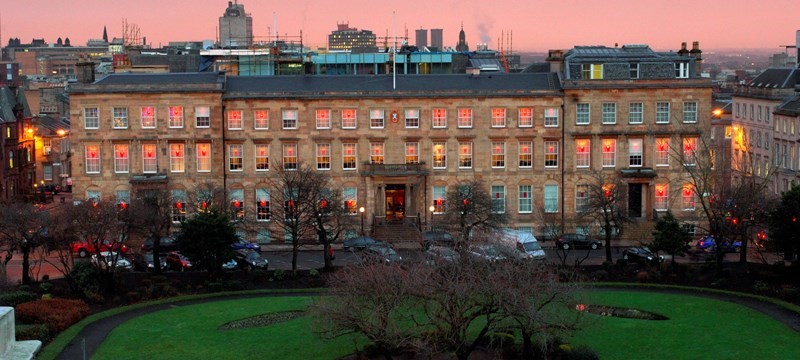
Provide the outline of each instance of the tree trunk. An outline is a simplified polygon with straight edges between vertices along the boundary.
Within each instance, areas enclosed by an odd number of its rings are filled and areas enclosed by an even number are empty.
[[[31,281],[29,271],[30,273],[30,262],[29,264],[30,247],[26,244],[21,247],[22,257],[23,255],[22,262],[22,284],[26,285],[30,285]]]
[[[533,359],[533,348],[531,339],[531,335],[525,329],[521,329],[521,334],[523,341],[522,355],[522,359]]]
[[[299,235],[295,234],[293,234],[292,243],[292,271],[294,275],[296,275],[297,269],[298,256],[299,248]]]
[[[749,238],[745,235],[750,232],[748,231],[744,231],[741,235],[741,241],[742,245],[740,249],[740,257],[739,261],[742,265],[746,265],[747,263],[747,250],[749,242]]]

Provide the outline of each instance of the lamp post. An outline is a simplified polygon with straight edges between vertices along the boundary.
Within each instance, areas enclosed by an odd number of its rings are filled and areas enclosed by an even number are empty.
[[[46,203],[45,189],[44,186],[45,183],[44,180],[40,180],[41,196],[40,200],[41,198],[42,203]]]
[[[34,190],[34,204],[38,199],[39,195],[38,184],[36,183],[33,184]]]
[[[363,206],[359,208],[359,211],[361,219],[361,235],[363,236],[365,235],[364,230],[364,222],[365,210],[365,206],[364,208]]]
[[[434,231],[434,216],[435,206],[431,205],[429,208],[431,215],[431,231]]]

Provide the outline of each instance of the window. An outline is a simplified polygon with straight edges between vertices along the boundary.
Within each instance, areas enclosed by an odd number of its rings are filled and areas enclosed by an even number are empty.
[[[641,167],[643,164],[643,139],[629,139],[628,143],[629,151],[629,166],[634,167]]]
[[[93,202],[97,202],[101,200],[101,192],[96,190],[87,190],[87,195],[86,197],[87,201]]]
[[[125,209],[130,203],[130,191],[128,190],[116,190],[115,195],[116,203],[120,209]]]
[[[370,127],[373,128],[384,128],[385,124],[384,117],[384,110],[371,110],[370,113]]]
[[[288,144],[283,144],[283,166],[284,170],[297,170],[298,163],[297,150],[297,143],[290,143]]]
[[[184,143],[171,143],[170,146],[170,168],[171,172],[185,172],[185,160]]]
[[[762,107],[760,104],[757,109],[758,111],[757,119],[760,123],[762,121],[763,115],[762,111]]]
[[[697,123],[697,102],[683,102],[683,123]]]
[[[270,221],[270,196],[269,189],[263,188],[256,188],[256,221]]]
[[[616,167],[616,139],[602,139],[602,167]]]
[[[150,128],[155,128],[156,124],[155,107],[149,106],[141,107],[140,114],[141,122],[141,126],[143,129]]]
[[[331,129],[331,109],[319,109],[315,111],[316,115],[316,129]]]
[[[255,144],[255,167],[256,171],[269,171],[269,144]]]
[[[85,145],[85,168],[87,174],[93,174],[100,173],[100,160],[99,145]],[[13,151],[12,156],[13,158]]]
[[[629,103],[629,124],[643,124],[643,104],[639,102],[635,103]]]
[[[331,145],[329,144],[316,144],[317,170],[331,170],[331,153],[330,155]]]
[[[419,116],[419,110],[417,109],[408,109],[406,110],[405,111],[405,127],[408,128],[419,128],[420,121]]]
[[[668,184],[656,184],[655,189],[655,210],[660,211],[666,211],[668,208]]]
[[[684,165],[691,166],[696,165],[697,138],[683,138],[683,153]]]
[[[558,212],[558,196],[559,198],[558,189],[558,185],[549,185],[544,185],[544,213],[554,213]]]
[[[440,108],[436,108],[432,110],[432,128],[447,128],[447,121],[446,116],[447,112],[446,109]]]
[[[99,109],[95,107],[96,108],[84,108],[84,129],[99,129]]]
[[[269,128],[269,110],[255,110],[254,113],[254,129],[259,130],[264,130]]]
[[[589,211],[590,203],[590,185],[584,184],[577,184],[576,187],[576,201],[575,199],[576,212],[585,212]]]
[[[370,162],[373,164],[384,164],[384,150],[385,148],[384,143],[370,143]]]
[[[432,147],[433,165],[432,163],[434,169],[445,169],[447,164],[446,146],[446,142],[434,142]]]
[[[629,66],[629,73],[630,79],[638,79],[639,77],[639,64],[637,63],[630,63]]]
[[[244,189],[233,189],[229,191],[230,206],[231,214],[232,218],[244,218],[245,211],[244,208]]]
[[[730,126],[725,126],[725,139],[731,139],[732,137],[732,127]]]
[[[559,110],[556,108],[548,108],[544,109],[544,123],[545,127],[558,127],[559,114]]]
[[[197,172],[210,172],[211,170],[210,143],[197,143]]]
[[[457,123],[459,128],[471,128],[472,126],[472,109],[466,108],[460,108],[462,109],[458,109],[458,123]]]
[[[186,194],[185,190],[171,190],[172,207],[171,212],[172,222],[178,223],[186,220]]]
[[[669,123],[670,117],[670,106],[669,102],[656,102],[656,124],[665,124]]]
[[[505,168],[505,142],[492,142],[492,168]]]
[[[616,103],[602,103],[602,124],[616,124]]]
[[[129,173],[129,148],[127,144],[114,144],[115,173]]]
[[[491,127],[501,128],[506,126],[506,108],[492,108],[492,118]]]
[[[590,161],[591,141],[587,139],[576,139],[576,168],[586,168],[590,167]]]
[[[282,129],[298,129],[298,115],[297,110],[282,110]]]
[[[559,141],[544,141],[545,155],[545,168],[553,168],[558,167],[558,163]]]
[[[756,135],[757,135],[757,147],[760,148],[762,147],[762,134],[759,130]]]
[[[518,126],[521,127],[532,127],[533,125],[533,109],[531,108],[520,108],[518,111],[519,115]]]
[[[582,79],[603,79],[603,64],[582,64]]]
[[[43,165],[43,179],[48,181],[52,181],[53,179],[53,166],[50,164],[47,164]]]
[[[343,192],[344,207],[346,214],[351,215],[357,215],[358,208],[357,197],[357,187],[344,187]]]
[[[746,118],[747,116],[747,104],[742,104],[742,109],[743,111],[742,118]]]
[[[518,162],[520,168],[532,168],[532,151],[533,143],[530,141],[520,141],[519,144],[519,164]]]
[[[143,171],[143,173],[156,173],[158,169],[157,168],[157,159],[156,144],[143,144],[142,147]]]
[[[196,128],[210,128],[210,107],[196,107],[195,110],[196,124]]]
[[[682,229],[692,237],[694,237],[696,234],[696,228],[695,224],[685,223],[683,224],[681,224]]]
[[[128,129],[128,109],[120,107],[114,107],[112,111],[113,113],[113,127],[116,129]]]
[[[491,185],[492,207],[492,212],[497,213],[505,213],[505,185]]]
[[[683,210],[687,211],[691,211],[695,210],[695,192],[692,184],[684,184],[682,192],[682,200]]]
[[[765,123],[769,124],[770,118],[771,110],[769,106],[765,107]]]
[[[586,103],[580,103],[576,105],[576,125],[586,125],[590,124],[590,104]]]
[[[687,62],[677,62],[674,64],[675,70],[675,77],[678,78],[689,78],[689,63]]]
[[[444,213],[446,209],[445,205],[446,195],[446,186],[433,186],[433,194],[432,194],[434,210],[434,214],[440,214]]]
[[[356,109],[341,109],[341,125],[342,129],[355,129],[357,126]]]
[[[42,138],[42,142],[43,148],[45,155],[49,155],[52,151],[52,139],[48,137],[44,138]]]
[[[656,166],[669,166],[669,153],[670,149],[669,138],[657,138],[656,141]]]
[[[737,118],[740,117],[740,105],[741,105],[740,103],[736,103],[736,106],[735,115]]]
[[[179,106],[169,106],[169,120],[168,124],[170,128],[182,128],[184,125],[183,111],[183,107]]]
[[[518,195],[518,213],[532,213],[532,185],[520,185]]]
[[[243,112],[240,110],[231,110],[227,112],[228,118],[228,130],[239,130],[243,129]]]
[[[228,146],[229,154],[228,163],[230,171],[243,171],[243,144],[233,144]]]
[[[463,169],[467,169],[472,168],[472,142],[459,142],[459,168]]]
[[[755,111],[754,110],[754,104],[750,104],[750,120],[754,120]]]
[[[405,164],[415,164],[419,163],[419,142],[405,142]]]
[[[343,170],[356,170],[357,166],[357,144],[353,143],[343,143],[342,146],[342,151],[343,157],[342,164]]]

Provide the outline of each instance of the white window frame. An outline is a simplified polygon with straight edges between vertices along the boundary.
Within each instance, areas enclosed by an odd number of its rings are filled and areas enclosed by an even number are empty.
[[[554,184],[545,184],[543,188],[543,207],[544,213],[559,213],[559,190],[558,185]],[[556,191],[552,191],[553,188]]]
[[[457,111],[458,118],[457,125],[458,128],[473,128],[473,108],[458,108]]]
[[[170,173],[181,173],[185,172],[185,143],[169,143],[170,161]]]
[[[472,169],[474,160],[473,157],[473,142],[459,142],[459,160],[458,164],[460,169]]]
[[[506,108],[491,108],[491,128],[506,128]]]
[[[197,171],[198,172],[211,172],[211,143],[197,143],[196,146]],[[202,153],[202,147],[207,147],[205,156]]]
[[[154,106],[144,106],[140,108],[140,121],[142,129],[153,129],[157,127],[157,108]],[[146,109],[151,109],[152,113],[150,116],[146,115]],[[149,121],[146,123],[145,121]]]
[[[101,171],[101,153],[99,144],[88,144],[84,146],[85,156],[85,170],[87,174],[99,174]],[[93,149],[95,156],[90,157]]]
[[[83,113],[84,117],[84,129],[99,129],[100,125],[100,112],[98,107],[88,107],[84,109]],[[94,114],[89,114],[92,113]]]
[[[381,129],[385,128],[385,111],[380,109],[371,109],[370,112],[370,129]]]
[[[639,79],[640,72],[640,68],[639,63],[630,63],[629,66],[629,75],[630,79]]]
[[[611,125],[616,124],[617,120],[617,108],[616,103],[602,103],[602,124],[607,125]]]
[[[491,188],[492,208],[492,212],[501,214],[506,212],[506,207],[506,193],[504,185],[492,185]]]
[[[255,130],[268,130],[269,128],[270,117],[270,113],[268,109],[258,109],[253,111],[253,118],[254,120],[253,125]]]
[[[432,128],[436,129],[440,129],[447,128],[447,109],[443,108],[433,108],[432,111]]]
[[[683,123],[697,123],[698,118],[697,116],[698,102],[683,102]]]
[[[683,138],[682,144],[682,148],[683,160],[684,166],[695,166],[697,161],[697,146],[698,138],[694,137]],[[691,145],[691,148],[687,146],[687,145]]]
[[[644,162],[643,153],[644,155],[643,148],[644,144],[642,138],[634,138],[628,139],[629,155],[629,167],[642,167]],[[635,149],[638,145],[638,150]],[[638,158],[638,165],[636,162]]]
[[[404,114],[404,128],[420,128],[420,109],[405,109]]]
[[[129,173],[129,161],[130,157],[129,146],[128,144],[113,144],[114,152],[114,165],[115,173]],[[124,151],[120,150],[124,149]]]
[[[377,142],[375,143],[370,143],[370,164],[385,164],[385,143],[381,142]]]
[[[158,148],[157,144],[153,143],[149,143],[145,144],[142,144],[142,165],[143,173],[158,173],[158,158],[157,151],[158,153]],[[148,156],[147,148],[152,147],[152,156]]]
[[[669,205],[668,201],[669,195],[669,184],[656,184],[654,187],[655,196],[654,207],[656,211],[667,211]]]
[[[501,169],[506,167],[506,143],[501,141],[496,141],[491,144],[492,149],[491,160],[491,167],[497,169]]]
[[[185,115],[183,106],[168,106],[168,128],[184,128],[184,117]],[[177,115],[175,109],[179,110]]]
[[[316,129],[320,129],[325,130],[332,128],[332,121],[331,117],[332,113],[331,109],[316,109],[315,112],[316,125]]]
[[[271,201],[269,189],[265,188],[256,188],[255,195],[255,199],[256,221],[263,222],[267,222],[271,220]],[[263,207],[262,202],[264,202]]]
[[[544,127],[559,127],[559,109],[554,107],[550,107],[543,110],[544,120]]]
[[[534,123],[533,107],[523,107],[518,109],[518,127],[522,128],[526,128],[533,127]]]
[[[358,152],[357,151],[357,143],[342,143],[342,169],[346,171],[350,171],[357,170],[358,157],[357,156]],[[352,157],[352,162],[348,161],[347,157]],[[352,154],[347,154],[348,150],[350,150]],[[351,163],[353,166],[346,166]]]
[[[229,144],[228,147],[228,160],[227,158],[228,171],[233,172],[244,172],[244,144]],[[238,158],[238,165],[234,168],[235,163],[233,162]]]
[[[582,213],[590,211],[591,200],[590,195],[591,191],[591,186],[588,184],[576,184],[575,201],[575,211],[578,213]]]
[[[405,142],[405,164],[416,164],[420,163],[420,156],[419,151],[420,149],[419,142]]]
[[[269,167],[270,153],[269,144],[257,143],[254,147],[254,167],[256,172],[264,172],[269,171]]]
[[[518,185],[518,213],[523,214],[528,214],[533,212],[533,202],[532,185]]]
[[[689,78],[689,63],[687,62],[675,62],[675,67],[674,65],[675,71],[675,78],[677,78],[682,79]]]
[[[112,107],[112,123],[114,129],[128,129],[129,125],[128,108],[126,107]]]
[[[432,143],[432,169],[447,169],[447,142],[440,141],[436,141]],[[437,154],[437,146],[441,145],[441,152]],[[437,156],[441,158],[441,161],[437,161]]]
[[[576,106],[576,125],[589,125],[591,122],[591,104],[587,103],[577,103]]]
[[[656,167],[668,167],[670,159],[670,138],[656,138]]]
[[[210,128],[210,122],[211,124],[210,115],[210,106],[199,106],[195,108],[195,128]]]
[[[665,101],[660,101],[655,103],[655,110],[656,114],[655,121],[656,124],[670,124],[670,103]]]
[[[298,129],[298,110],[294,109],[283,109],[282,112],[282,129],[287,130],[294,130]]]
[[[283,143],[282,146],[282,158],[284,170],[289,171],[294,171],[298,169],[298,163],[299,159],[298,152],[298,143]]]
[[[243,110],[229,110],[227,113],[228,130],[242,130],[244,122],[243,115]]]
[[[685,211],[694,211],[696,208],[696,195],[691,184],[684,184],[682,191],[682,209]]]
[[[323,171],[327,171],[331,170],[331,148],[332,148],[330,143],[319,143],[315,144],[316,164],[316,170]]]
[[[545,164],[545,168],[559,168],[559,141],[555,140],[548,140],[544,142],[544,148],[545,160],[544,158]],[[550,166],[547,162],[551,162]],[[551,163],[554,161],[554,164]]]
[[[576,157],[576,168],[589,168],[591,164],[591,139],[575,139],[576,147],[575,151]]]
[[[616,167],[617,139],[610,138],[606,138],[601,140],[602,154],[602,168],[612,168]]]
[[[644,107],[642,102],[633,102],[629,104],[629,124],[643,124],[643,111]]]
[[[341,121],[341,129],[357,129],[357,109],[353,108],[344,108],[346,109],[341,109],[340,113]]]
[[[519,148],[518,165],[519,168],[533,168],[533,141],[520,141],[518,147]]]
[[[432,188],[432,200],[434,208],[433,214],[444,214],[446,210],[446,206],[447,194],[445,185],[434,185]]]

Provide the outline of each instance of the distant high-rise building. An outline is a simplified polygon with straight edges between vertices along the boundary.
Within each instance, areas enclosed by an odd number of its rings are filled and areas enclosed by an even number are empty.
[[[431,29],[430,47],[436,49],[440,52],[443,48],[443,30],[441,29]]]
[[[469,47],[466,41],[465,33],[463,28],[463,24],[462,23],[461,29],[459,33],[459,38],[458,43],[456,46],[456,51],[461,52],[467,52],[469,51]]]
[[[358,51],[362,50],[367,52],[372,51],[377,51],[375,34],[369,30],[359,30],[356,28],[350,28],[348,23],[341,24],[337,24],[337,30],[333,31],[328,37],[328,50],[335,51]]]
[[[427,38],[428,36],[428,30],[426,29],[417,29],[415,32],[416,36],[416,40],[415,45],[419,48],[421,49],[428,46]]]
[[[219,32],[220,46],[224,47],[243,48],[249,47],[253,43],[252,15],[245,13],[244,5],[229,1],[228,6],[223,16],[219,17]]]

